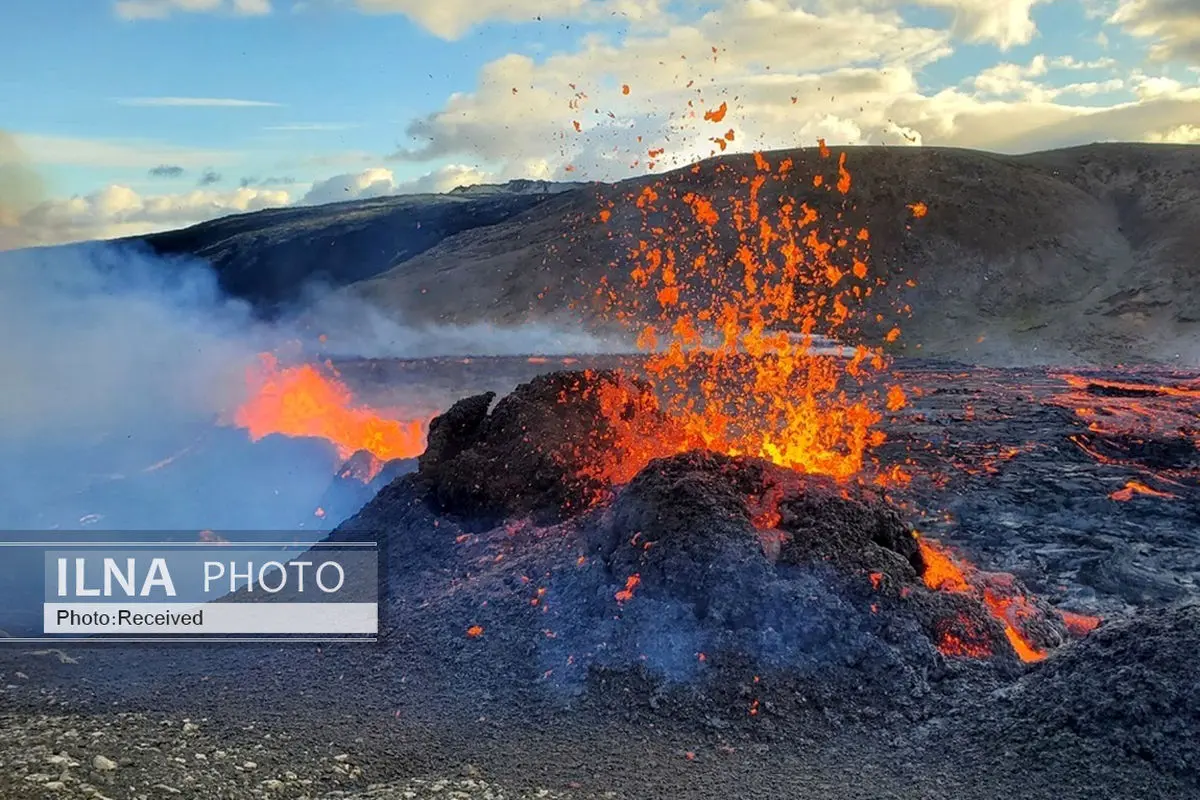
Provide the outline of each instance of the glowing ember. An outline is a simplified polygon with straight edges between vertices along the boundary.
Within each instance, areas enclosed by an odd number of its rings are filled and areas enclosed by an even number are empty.
[[[641,582],[640,574],[633,574],[626,579],[625,588],[615,593],[615,599],[621,603],[631,600],[633,598],[634,590]]]
[[[871,277],[867,262],[868,231],[836,228],[823,233],[816,210],[790,196],[793,191],[809,191],[793,174],[793,162],[786,158],[773,165],[761,154],[755,154],[755,172],[739,178],[736,195],[723,202],[666,184],[645,186],[632,200],[643,217],[642,235],[630,252],[633,292],[619,292],[607,285],[599,291],[616,318],[639,331],[638,347],[652,352],[646,368],[668,414],[685,431],[685,446],[758,456],[792,469],[846,478],[861,471],[866,450],[883,442],[880,407],[897,411],[908,402],[901,387],[892,386],[882,395],[860,389],[867,373],[884,369],[887,363],[880,349],[860,346],[849,360],[818,346],[821,337],[850,333],[857,308],[882,282]],[[850,192],[851,180],[844,153],[837,160],[833,179],[820,182],[825,191]],[[725,106],[705,117],[718,122]],[[895,341],[900,331],[894,328],[885,339]]]
[[[1080,637],[1084,636],[1096,628],[1101,622],[1100,618],[1067,611],[1059,611],[1062,619],[1068,630],[1073,636]]]
[[[957,657],[982,659],[990,657],[992,653],[989,647],[981,641],[961,637],[952,633],[946,632],[940,638],[938,645],[939,651],[948,656]]]
[[[332,442],[342,460],[361,450],[369,452],[382,463],[392,459],[416,457],[424,450],[426,421],[387,419],[372,408],[355,405],[352,393],[336,376],[324,374],[312,364],[282,367],[272,354],[261,354],[258,367],[248,370],[247,379],[251,397],[234,413],[234,424],[246,429],[255,442],[271,433],[295,437],[320,437]]]

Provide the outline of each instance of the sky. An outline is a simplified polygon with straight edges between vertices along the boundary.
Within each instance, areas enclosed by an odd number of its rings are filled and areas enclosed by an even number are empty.
[[[525,178],[560,180],[612,180],[684,165],[713,153],[816,145],[962,146],[1012,154],[1099,141],[1200,143],[1200,2],[1196,0],[52,0],[6,0],[0,13],[0,249],[147,233],[268,207],[322,203]]]

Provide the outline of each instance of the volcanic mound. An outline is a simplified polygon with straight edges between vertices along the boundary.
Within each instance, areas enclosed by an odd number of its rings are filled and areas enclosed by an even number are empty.
[[[876,491],[857,483],[787,470],[762,459],[687,449],[645,386],[612,372],[559,372],[526,383],[491,408],[492,394],[464,399],[430,424],[429,445],[415,473],[398,478],[334,533],[335,540],[378,535],[387,553],[388,608],[382,636],[424,637],[489,696],[535,685],[560,696],[596,695],[627,704],[641,689],[648,700],[673,691],[704,703],[740,706],[752,716],[788,705],[835,707],[912,706],[937,681],[970,668],[1017,674],[1020,646],[1043,650],[1064,642],[1067,632],[1052,609],[1031,599],[1012,578],[948,586],[937,576],[947,562],[917,535]],[[997,592],[1021,613],[998,617],[993,600]]]
[[[1054,746],[1078,753],[1082,759],[1086,750],[1101,752],[1122,751],[1200,785],[1200,681],[1195,665],[1195,654],[1200,651],[1200,605],[1147,610],[1099,629],[1083,641],[1042,663],[1004,694],[1003,736],[1015,750],[1033,745],[1040,750]]]
[[[438,510],[484,528],[521,514],[531,514],[539,521],[555,521],[594,504],[629,465],[646,440],[667,448],[674,436],[649,387],[611,370],[549,373],[519,386],[488,412],[495,395],[491,392],[461,400],[430,423],[427,451],[420,457],[418,481]]]

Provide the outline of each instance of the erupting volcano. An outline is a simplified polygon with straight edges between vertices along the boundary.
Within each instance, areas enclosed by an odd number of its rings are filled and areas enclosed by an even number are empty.
[[[38,129],[39,107],[0,132],[0,325],[9,322],[0,395],[0,800],[1200,800],[1200,162],[1190,108],[1200,108],[1197,0],[1062,3],[559,0],[559,2],[115,0],[87,10],[88,42],[17,40],[16,54],[59,65],[73,47],[85,58],[93,28],[119,27],[121,61],[93,82],[128,109],[96,130]],[[193,39],[240,65],[246,37],[276,28],[305,50],[285,65],[234,84],[122,68],[142,49],[155,63]],[[1083,48],[1029,55],[1040,26],[1075,21],[1086,29]],[[43,197],[42,165],[81,194]],[[1009,43],[1027,64],[986,63]]]
[[[685,446],[759,456],[786,467],[843,478],[860,474],[866,451],[886,438],[876,426],[884,408],[894,412],[905,405],[906,395],[898,385],[869,390],[862,385],[867,373],[884,371],[888,362],[879,346],[858,345],[849,361],[827,343],[832,339],[855,336],[859,304],[884,284],[868,269],[869,230],[846,225],[840,213],[832,220],[822,220],[814,208],[794,196],[803,189],[849,195],[852,180],[844,153],[833,163],[822,141],[821,163],[831,163],[830,175],[801,176],[790,157],[773,164],[763,154],[754,154],[754,171],[740,175],[733,166],[717,165],[733,184],[731,197],[713,197],[688,186],[699,166],[646,185],[625,200],[641,217],[640,229],[630,234],[629,279],[607,280],[595,293],[604,313],[636,330],[639,347],[652,353],[646,365],[647,378],[663,400],[663,412],[679,422]],[[599,212],[600,225],[627,214],[612,201]],[[900,336],[894,325],[884,337],[890,343]]]

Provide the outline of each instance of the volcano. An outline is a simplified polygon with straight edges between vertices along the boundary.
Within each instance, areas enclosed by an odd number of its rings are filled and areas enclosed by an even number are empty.
[[[14,797],[87,782],[89,792],[231,796],[364,797],[485,796],[1078,798],[1200,797],[1193,649],[1197,640],[1200,375],[1163,368],[1050,369],[967,366],[943,358],[1018,321],[1073,352],[1095,352],[1100,333],[1135,328],[1136,294],[1092,304],[1086,331],[1054,309],[1081,309],[1081,298],[1030,305],[1030,296],[1071,284],[1056,232],[1107,216],[1089,160],[1104,149],[988,162],[987,168],[1031,181],[1002,181],[1005,235],[946,250],[916,248],[918,232],[942,243],[970,236],[948,193],[900,179],[882,201],[854,204],[859,155],[874,193],[886,193],[891,156],[868,150],[834,155],[825,147],[726,159],[620,185],[579,187],[508,206],[513,217],[413,245],[400,265],[358,264],[342,293],[396,299],[441,319],[537,320],[529,294],[591,326],[621,328],[639,355],[358,359],[339,364],[325,351],[287,359],[266,353],[247,377],[251,397],[217,427],[256,447],[295,440],[329,454],[313,512],[333,542],[376,541],[382,551],[380,636],[374,645],[326,642],[0,651],[1,720]],[[955,267],[1016,249],[1043,254],[1013,259],[1007,283],[954,298]],[[970,155],[921,151],[946,177],[973,165]],[[512,266],[534,241],[545,270]],[[904,254],[919,256],[927,285],[906,277]],[[1041,190],[1027,225],[1007,212]],[[942,360],[916,359],[916,332]],[[1102,287],[1127,286],[1104,260]],[[936,334],[933,329],[975,304],[967,320]],[[981,336],[970,327],[993,311],[999,322]],[[940,312],[917,320],[921,293]],[[930,233],[939,218],[955,236]]]
[[[504,606],[481,596],[487,619],[462,618],[462,630],[479,625],[504,641],[518,635],[539,646],[548,625],[553,646],[535,648],[569,655],[557,668],[583,682],[592,666],[633,667],[665,675],[719,670],[727,658],[802,672],[849,663],[879,674],[878,688],[897,680],[911,691],[939,661],[935,652],[1005,662],[1036,659],[1067,639],[1063,619],[1014,580],[970,579],[902,522],[896,511],[872,488],[782,468],[761,459],[687,448],[687,439],[657,407],[644,386],[611,372],[550,373],[518,388],[490,411],[491,393],[464,399],[431,423],[430,444],[415,473],[394,483],[334,533],[334,539],[385,530],[391,553],[389,579],[404,583],[417,555],[444,554],[465,566],[495,561],[489,572],[503,572],[545,550],[534,580],[524,573],[496,577],[506,584],[526,577],[533,613],[518,605],[523,621],[504,617]],[[554,660],[541,654],[527,670]]]

